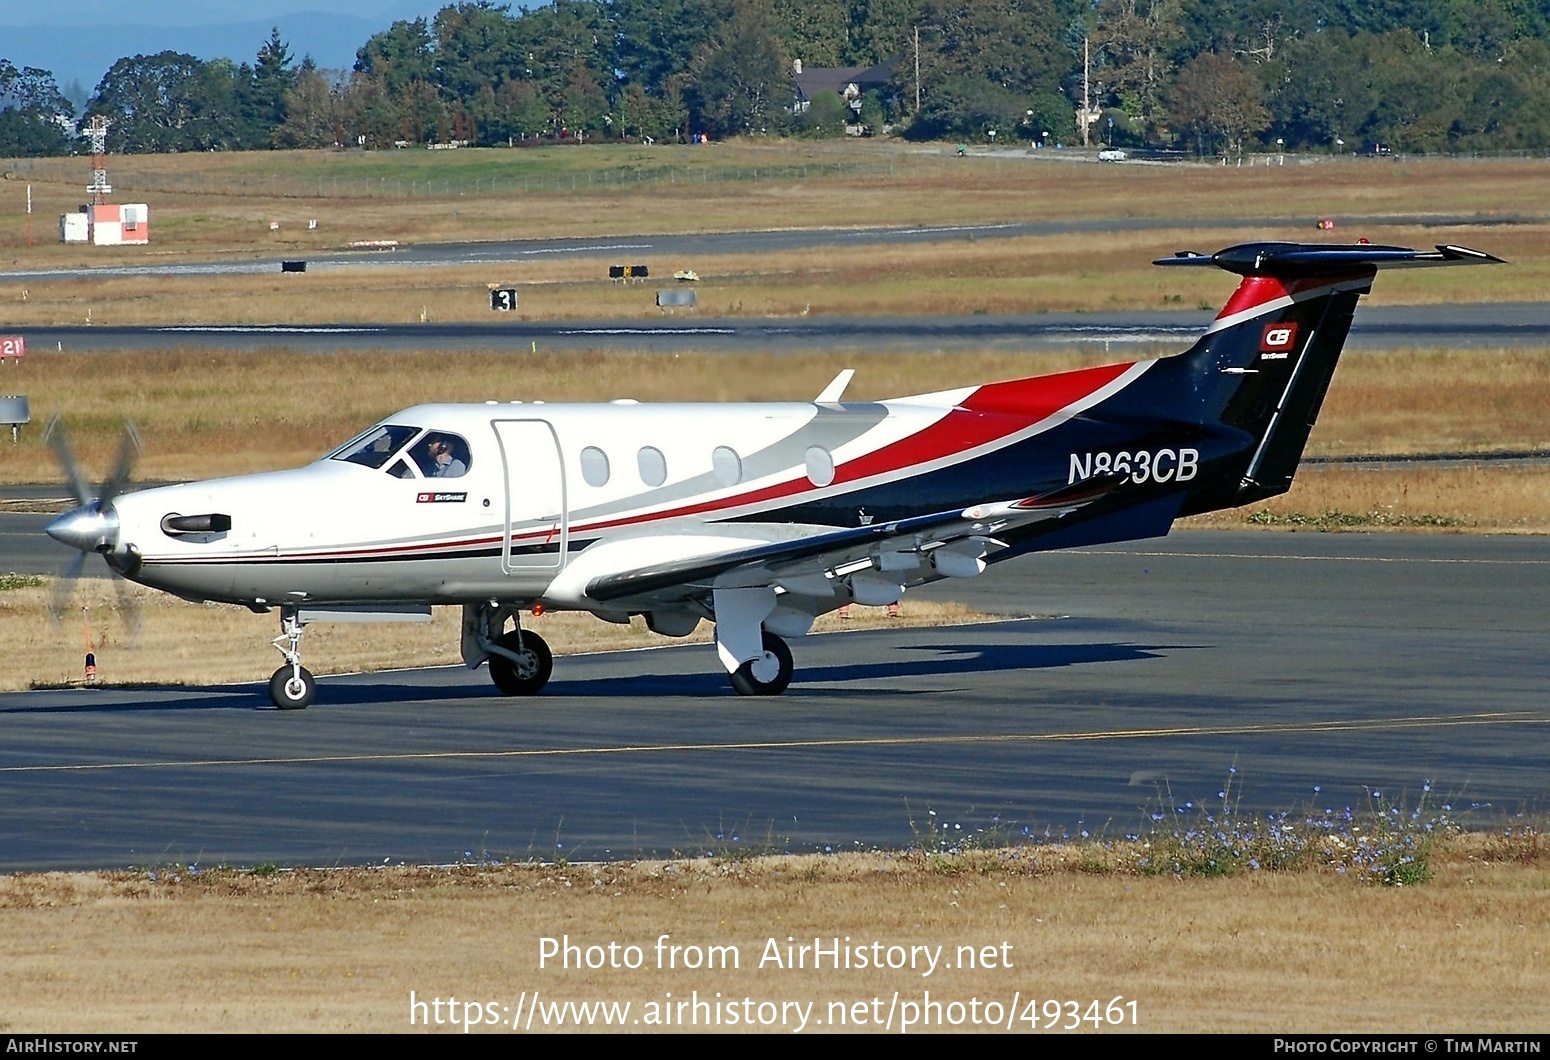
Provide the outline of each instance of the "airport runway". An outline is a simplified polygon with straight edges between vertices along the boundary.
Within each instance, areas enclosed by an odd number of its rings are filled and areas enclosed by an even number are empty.
[[[1125,231],[1196,231],[1208,242],[1212,233],[1225,230],[1262,232],[1307,231],[1318,218],[1301,216],[1246,218],[1143,218],[1113,217],[982,224],[793,229],[707,233],[674,233],[406,245],[391,248],[311,251],[298,248],[283,256],[191,262],[155,262],[34,270],[0,270],[0,282],[38,282],[137,275],[206,275],[277,272],[284,257],[307,260],[308,268],[356,268],[502,264],[572,257],[605,259],[622,265],[645,258],[680,259],[668,269],[693,266],[697,257],[732,254],[751,255],[864,246]],[[1547,218],[1533,215],[1473,214],[1342,216],[1339,222],[1347,229],[1394,226],[1435,228],[1522,226],[1544,224]]]
[[[485,323],[338,325],[247,325],[138,327],[86,326],[20,328],[31,349],[77,352],[197,347],[237,350],[292,349],[322,353],[350,350],[437,349],[528,351],[616,349],[656,352],[925,351],[992,348],[1033,352],[1074,348],[1108,351],[1121,358],[1185,350],[1209,324],[1214,312],[1188,310],[1115,313],[1065,313],[929,316],[821,316],[774,318],[721,318],[680,315],[585,321],[498,319]],[[1497,303],[1464,305],[1364,306],[1358,310],[1346,348],[1356,350],[1402,347],[1543,347],[1550,344],[1550,303]],[[651,292],[642,289],[643,304],[650,304]]]
[[[323,679],[314,707],[294,714],[269,710],[261,684],[192,690],[66,691],[0,696],[0,870],[175,864],[449,862],[469,858],[619,858],[651,853],[903,845],[931,822],[972,829],[1134,829],[1145,808],[1213,802],[1233,768],[1245,811],[1359,804],[1368,796],[1415,799],[1424,780],[1467,821],[1487,826],[1524,807],[1543,810],[1550,787],[1550,608],[1550,539],[1539,537],[1188,532],[1164,540],[1025,558],[929,593],[1032,619],[940,630],[890,630],[811,637],[795,645],[798,675],[785,697],[754,700],[733,696],[706,646],[562,659],[545,695],[516,703],[494,695],[484,674],[449,668]]]

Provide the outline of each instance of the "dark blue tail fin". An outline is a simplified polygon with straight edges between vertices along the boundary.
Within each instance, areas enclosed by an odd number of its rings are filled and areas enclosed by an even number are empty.
[[[1502,259],[1460,247],[1438,246],[1434,252],[1365,244],[1344,245],[1253,243],[1234,246],[1209,256],[1185,253],[1155,262],[1163,266],[1215,266],[1243,276],[1237,290],[1200,341],[1188,353],[1160,362],[1146,378],[1147,388],[1176,400],[1182,395],[1186,418],[1217,438],[1242,442],[1225,448],[1233,454],[1215,474],[1203,475],[1180,515],[1235,506],[1283,493],[1289,488],[1344,345],[1359,296],[1368,292],[1379,268],[1498,263]]]

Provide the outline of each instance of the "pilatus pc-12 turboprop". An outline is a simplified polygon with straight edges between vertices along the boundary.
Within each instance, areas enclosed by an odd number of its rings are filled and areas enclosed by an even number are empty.
[[[282,664],[269,683],[279,708],[305,708],[317,687],[299,651],[309,621],[429,618],[431,605],[462,604],[462,657],[471,669],[486,661],[497,689],[510,696],[538,693],[552,674],[551,650],[519,621],[522,611],[576,609],[621,624],[639,614],[656,633],[684,637],[704,618],[714,622],[717,655],[741,695],[780,694],[793,676],[788,639],[806,634],[816,617],[849,602],[884,605],[926,581],[974,578],[994,564],[1025,553],[1164,535],[1181,516],[1241,505],[1288,490],[1358,304],[1380,268],[1494,263],[1501,259],[1469,249],[1261,242],[1159,260],[1159,266],[1215,266],[1243,277],[1231,299],[1192,349],[1175,356],[873,402],[843,402],[847,370],[811,403],[551,405],[524,401],[420,405],[390,417],[316,462],[300,469],[123,493],[128,461],[92,499],[61,435],[54,436],[81,506],[50,523],[47,533],[84,553],[100,552],[120,575],[191,600],[229,602],[280,614]]]

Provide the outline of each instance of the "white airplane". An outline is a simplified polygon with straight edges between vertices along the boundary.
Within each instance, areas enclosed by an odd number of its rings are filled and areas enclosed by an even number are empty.
[[[780,694],[794,675],[787,639],[805,635],[817,616],[847,603],[886,604],[925,581],[976,577],[990,564],[1029,552],[1164,535],[1178,517],[1257,501],[1288,490],[1360,298],[1380,268],[1500,262],[1492,255],[1448,245],[1429,252],[1382,246],[1248,243],[1208,256],[1184,252],[1156,264],[1220,267],[1243,277],[1235,293],[1198,343],[1181,355],[875,402],[844,402],[847,369],[811,403],[551,405],[524,401],[421,405],[403,410],[305,468],[126,492],[129,449],[98,497],[91,497],[61,435],[55,441],[80,506],[48,524],[50,536],[87,554],[97,552],[125,578],[195,601],[221,601],[279,613],[281,665],[269,683],[278,708],[305,708],[317,688],[299,653],[304,626],[323,620],[429,620],[431,605],[463,605],[461,655],[470,669],[487,662],[495,686],[508,696],[538,693],[552,673],[550,648],[519,621],[522,611],[579,610],[619,624],[638,614],[660,635],[687,636],[702,619],[714,622],[717,654],[738,694]]]

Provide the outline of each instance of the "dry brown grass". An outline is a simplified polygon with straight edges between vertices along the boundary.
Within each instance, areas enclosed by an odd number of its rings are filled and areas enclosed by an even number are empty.
[[[1240,240],[1306,238],[1304,230],[1243,229],[1212,232],[1154,231],[970,240],[863,247],[848,246],[764,255],[705,255],[687,259],[634,253],[659,277],[650,283],[622,285],[608,281],[604,261],[560,257],[499,265],[314,269],[311,273],[156,277],[132,276],[0,283],[0,315],[10,327],[84,324],[114,325],[326,323],[397,323],[489,321],[487,286],[494,281],[519,287],[521,319],[659,317],[653,298],[677,268],[693,267],[699,274],[698,315],[774,317],[814,314],[924,314],[1112,311],[1217,307],[1231,292],[1232,277],[1207,270],[1159,270],[1148,263],[1185,246],[1207,252]],[[1362,231],[1374,241],[1425,247],[1442,241],[1477,245],[1513,262],[1510,267],[1463,270],[1415,270],[1386,274],[1374,288],[1373,305],[1539,300],[1550,287],[1550,229],[1549,225],[1489,230],[1370,227]]]
[[[1112,355],[1061,353],[1029,355],[1000,353],[686,354],[376,351],[319,355],[281,351],[253,353],[186,349],[160,352],[83,354],[36,351],[22,366],[0,369],[3,390],[30,394],[35,423],[18,446],[0,445],[0,482],[34,482],[54,469],[38,425],[57,413],[65,418],[82,459],[102,477],[113,460],[123,419],[134,420],[147,444],[137,471],[140,479],[188,479],[301,466],[391,412],[417,402],[540,399],[553,402],[606,400],[629,396],[645,401],[811,400],[842,366],[858,369],[850,397],[875,399],[1055,371],[1117,359]],[[1308,449],[1313,455],[1550,447],[1543,409],[1550,406],[1550,350],[1392,350],[1344,357]]]
[[[142,198],[152,205],[153,245],[104,251],[58,246],[52,220],[81,201],[87,167],[80,158],[22,163],[17,176],[34,181],[34,243],[28,247],[21,183],[0,200],[0,252],[28,265],[301,251],[368,238],[415,242],[818,226],[976,223],[1098,217],[1307,217],[1407,214],[1550,214],[1550,164],[1542,160],[1333,160],[1281,167],[1061,165],[1055,157],[951,159],[949,149],[884,142],[832,144],[748,142],[692,148],[377,153],[367,156],[318,152],[112,157],[109,165],[124,202]],[[717,174],[805,164],[860,167],[848,174],[823,178],[625,186],[578,192],[481,193],[466,186],[471,175],[597,173],[641,166]],[[422,193],[407,199],[355,198],[331,194],[280,197],[278,181],[419,180]],[[133,192],[146,187],[201,186],[204,192]],[[308,218],[320,219],[318,232],[306,232]],[[445,183],[424,194],[426,179]],[[281,233],[270,233],[269,221],[281,221]]]
[[[1550,917],[1550,871],[1535,850],[1463,835],[1444,846],[1433,881],[1415,888],[1377,889],[1319,871],[1190,881],[1090,874],[1082,849],[1046,848],[1033,858],[990,856],[945,863],[887,854],[601,865],[305,870],[264,875],[223,870],[31,875],[0,878],[0,1030],[12,1032],[296,1031],[397,1031],[409,1029],[409,996],[516,1005],[524,990],[554,1001],[616,999],[634,1004],[689,996],[812,1001],[827,1030],[830,1001],[917,1000],[928,990],[938,1002],[1021,998],[1137,1001],[1138,1029],[1149,1031],[1413,1032],[1536,1032],[1542,1030]],[[758,969],[767,939],[944,946],[950,960],[961,945],[1008,947],[1011,968],[938,970],[930,979],[911,972]],[[677,944],[737,946],[737,971],[593,971],[538,968],[539,938],[567,936],[576,944],[637,944],[649,955],[661,933]]]
[[[1299,470],[1290,492],[1267,502],[1198,516],[1180,522],[1183,528],[1247,528],[1257,525],[1284,526],[1310,520],[1327,529],[1381,530],[1385,529],[1539,533],[1550,532],[1550,469],[1542,465],[1519,468],[1470,466],[1446,468],[1358,469],[1311,466]]]
[[[1311,442],[1311,452],[1322,455],[1529,448],[1550,450],[1550,351],[1538,349],[1477,350],[1471,351],[1427,349],[1346,353],[1339,365]]]
[[[264,680],[282,661],[269,642],[279,633],[277,615],[258,615],[235,605],[191,604],[143,587],[97,579],[78,580],[64,620],[50,620],[47,588],[23,588],[0,593],[0,640],[10,646],[0,657],[0,692],[81,684],[88,628],[96,655],[99,682],[107,685],[147,683],[203,685]],[[307,667],[320,674],[459,664],[460,608],[437,607],[429,624],[389,623],[371,626],[318,624],[309,626],[302,646]],[[557,655],[683,643],[709,643],[713,628],[706,622],[690,637],[675,641],[650,632],[638,617],[629,626],[606,623],[586,614],[550,612],[538,618],[524,615],[525,626],[541,634]],[[898,618],[890,619],[881,608],[855,607],[849,620],[827,614],[814,625],[817,633],[885,626],[938,626],[985,620],[990,617],[959,604],[908,600]]]

